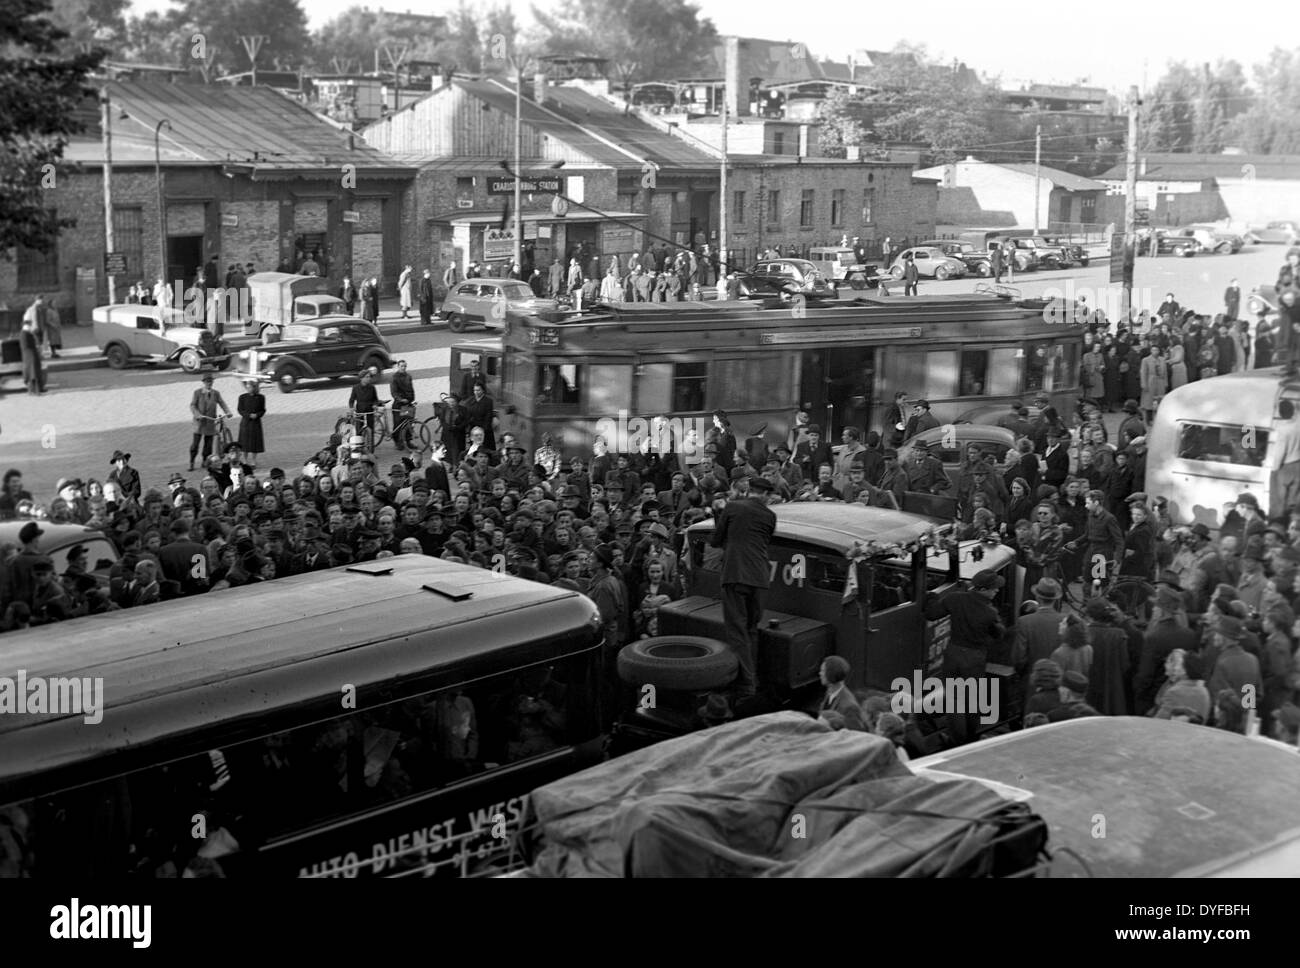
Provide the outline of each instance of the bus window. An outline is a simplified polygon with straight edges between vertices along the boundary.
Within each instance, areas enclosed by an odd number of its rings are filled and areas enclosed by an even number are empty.
[[[708,362],[703,362],[677,363],[674,368],[673,385],[673,412],[701,411],[705,409],[705,393],[708,376]]]
[[[1177,453],[1180,459],[1258,467],[1263,465],[1268,449],[1269,431],[1264,429],[1254,430],[1250,441],[1239,426],[1221,426],[1180,422]],[[1254,443],[1254,447],[1245,447],[1246,442]]]
[[[579,404],[581,392],[579,366],[572,364],[539,364],[537,370],[537,400],[538,404],[556,407],[575,407]]]
[[[392,702],[22,802],[0,806],[0,876],[143,877],[224,876],[240,868],[251,853],[267,841],[340,820],[487,773],[587,739],[596,715],[588,702],[597,661],[590,654],[523,668],[458,686]],[[205,836],[195,834],[196,816],[202,816]]]
[[[1025,342],[1025,377],[1024,388],[1025,392],[1047,390],[1046,382],[1048,375],[1049,354],[1051,345],[1047,340]]]
[[[964,397],[984,395],[987,383],[988,351],[961,351],[961,364],[958,396]]]

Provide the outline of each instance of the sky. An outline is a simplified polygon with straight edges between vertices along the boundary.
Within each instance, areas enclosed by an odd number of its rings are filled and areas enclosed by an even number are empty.
[[[842,60],[855,48],[888,50],[901,40],[925,44],[931,54],[944,60],[958,59],[982,74],[1001,78],[1005,86],[1017,87],[1023,82],[1092,84],[1119,93],[1131,85],[1155,84],[1169,59],[1197,63],[1235,58],[1248,68],[1265,59],[1270,48],[1279,42],[1296,44],[1294,33],[1278,35],[1276,25],[1295,20],[1292,5],[1284,0],[1257,0],[1240,6],[1218,3],[1174,3],[1169,0],[1088,0],[1084,2],[1028,0],[932,0],[881,4],[824,0],[807,9],[792,0],[694,0],[721,33],[805,43],[816,56]],[[457,6],[454,0],[376,2],[372,0],[301,0],[314,29],[355,4],[416,13],[445,13]],[[134,0],[133,12],[168,9],[169,0]],[[529,0],[509,0],[523,22],[530,22]],[[539,0],[542,9],[554,9],[557,0]]]

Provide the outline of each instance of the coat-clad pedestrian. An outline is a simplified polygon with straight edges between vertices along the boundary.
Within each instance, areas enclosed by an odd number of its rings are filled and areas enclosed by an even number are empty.
[[[23,368],[23,379],[30,394],[39,395],[46,393],[46,381],[41,352],[41,338],[39,324],[34,318],[30,320],[25,319],[20,334],[20,346]]]
[[[376,277],[372,277],[369,281],[370,289],[370,316],[371,320],[377,323],[380,315],[380,294],[379,281]]]
[[[263,418],[266,412],[266,398],[260,391],[259,381],[252,379],[244,381],[246,390],[237,399],[237,411],[241,418],[238,441],[241,449],[248,456],[250,464],[254,464],[256,457],[265,451],[263,424]]]
[[[412,266],[408,264],[403,267],[398,279],[399,305],[403,319],[408,318],[413,302],[413,290],[414,278]]]
[[[430,270],[425,269],[419,282],[418,303],[421,320],[421,325],[431,325],[435,298],[434,286]]]
[[[355,310],[358,299],[358,292],[350,277],[344,277],[339,292],[339,297],[343,302],[348,315],[353,315]]]
[[[768,546],[776,526],[776,516],[767,505],[764,496],[772,491],[772,483],[758,476],[748,483],[753,495],[729,501],[719,516],[711,543],[715,547],[723,549],[721,580],[723,609],[728,643],[737,654],[739,669],[736,685],[738,700],[753,698],[757,690],[755,649],[758,626],[762,615],[762,594],[770,585]]]
[[[367,279],[363,279],[358,292],[359,309],[361,317],[375,323],[377,318],[372,309],[373,305],[371,289],[371,282]]]
[[[194,471],[194,462],[202,444],[202,456],[205,462],[212,452],[216,428],[216,416],[219,408],[228,419],[233,415],[220,393],[213,388],[214,379],[212,373],[205,373],[202,378],[202,386],[193,393],[190,406],[193,433],[189,456],[189,469]]]

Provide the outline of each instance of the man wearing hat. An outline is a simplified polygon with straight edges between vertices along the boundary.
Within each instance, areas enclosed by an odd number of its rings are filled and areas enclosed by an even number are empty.
[[[1023,672],[1032,668],[1039,660],[1048,659],[1060,644],[1059,626],[1062,618],[1062,588],[1059,582],[1051,578],[1042,578],[1029,590],[1039,607],[1034,611],[1018,617],[1015,624],[1013,655],[1017,660],[1014,664]]]
[[[216,430],[216,420],[218,408],[222,411],[227,419],[232,419],[232,413],[219,392],[213,389],[214,378],[211,373],[204,373],[201,379],[201,387],[195,390],[191,400],[190,408],[193,434],[189,454],[189,470],[193,471],[196,457],[202,444],[202,456],[205,462],[212,452]]]
[[[1209,528],[1204,523],[1198,522],[1191,526],[1183,540],[1189,552],[1178,572],[1178,577],[1187,598],[1190,611],[1199,613],[1205,611],[1214,588],[1224,579],[1223,563],[1211,539]],[[1180,563],[1176,554],[1175,563]]]
[[[615,571],[616,558],[612,547],[608,543],[597,546],[592,557],[590,586],[586,593],[599,610],[608,656],[615,656],[625,641],[630,618],[627,589]],[[617,678],[610,675],[607,679],[607,688],[617,688]]]
[[[52,558],[42,555],[36,557],[31,565],[33,585],[30,602],[31,624],[35,626],[66,620],[73,617],[75,610],[73,601],[55,574],[55,568]]]
[[[669,546],[670,533],[665,525],[657,521],[651,521],[631,553],[630,564],[634,584],[638,586],[647,580],[646,570],[650,562],[659,562],[663,567],[663,579],[669,582],[676,582],[677,557]]]
[[[1207,655],[1208,679],[1207,686],[1211,699],[1217,699],[1221,690],[1227,690],[1240,699],[1245,696],[1247,687],[1253,688],[1257,703],[1263,696],[1263,683],[1259,659],[1242,647],[1247,633],[1245,623],[1239,618],[1227,615],[1218,617],[1215,627],[1214,638],[1217,649],[1215,655]]]
[[[782,442],[776,445],[774,452],[778,462],[778,472],[791,492],[797,491],[803,482],[803,473],[799,466],[792,458],[792,451],[787,443]]]
[[[710,693],[707,697],[705,703],[697,709],[697,715],[703,724],[705,728],[721,725],[732,720],[734,715],[725,696],[720,693]]]
[[[900,465],[897,451],[892,448],[887,448],[882,451],[883,468],[880,481],[877,486],[882,493],[889,493],[895,501],[895,506],[901,509],[904,495],[908,489],[909,485],[907,470]]]
[[[823,440],[820,426],[816,424],[809,424],[806,431],[808,438],[798,444],[793,456],[793,461],[798,466],[803,480],[817,480],[818,468],[823,464],[833,465],[834,459],[831,449]]]
[[[1168,657],[1174,650],[1196,651],[1199,646],[1197,633],[1188,627],[1184,601],[1180,592],[1166,583],[1157,584],[1152,601],[1151,617],[1143,638],[1143,645],[1133,683],[1135,715],[1146,715],[1158,705],[1156,698],[1166,679],[1165,664]]]
[[[5,585],[0,596],[0,609],[14,602],[22,602],[30,607],[35,584],[34,567],[43,556],[40,550],[40,538],[46,533],[35,521],[29,521],[19,530],[18,539],[22,547],[17,555],[12,558],[0,572]]]
[[[527,450],[516,441],[512,440],[507,443],[505,450],[507,455],[506,461],[497,468],[495,476],[505,481],[508,488],[516,488],[522,492],[529,486],[529,475],[531,468],[523,462]]]
[[[944,653],[941,677],[947,680],[959,680],[955,686],[958,694],[967,694],[966,684],[973,682],[977,688],[976,695],[984,695],[981,681],[985,676],[988,652],[1000,645],[1005,631],[998,613],[992,602],[1006,582],[994,570],[984,569],[974,575],[968,589],[959,584],[945,595],[929,597],[922,608],[926,619],[933,621],[950,617],[950,640]],[[962,745],[977,739],[979,712],[972,710],[961,713],[948,709],[952,745]]]
[[[1058,428],[1049,428],[1046,434],[1046,446],[1043,453],[1044,470],[1042,479],[1043,483],[1059,488],[1069,478],[1069,452],[1063,441],[1065,434]]]
[[[1267,526],[1265,515],[1261,511],[1257,497],[1248,491],[1238,495],[1234,506],[1225,514],[1220,532],[1220,540],[1229,535],[1237,537],[1243,544],[1253,536],[1259,536],[1261,541]]]
[[[935,494],[948,491],[951,487],[951,483],[940,460],[930,454],[927,444],[918,440],[912,442],[912,458],[905,469],[907,478],[907,490]]]
[[[753,494],[729,500],[718,518],[711,542],[712,547],[723,549],[721,576],[721,594],[727,641],[737,656],[739,668],[736,684],[737,701],[751,700],[757,693],[755,648],[757,630],[762,614],[762,594],[770,584],[769,544],[776,527],[776,516],[765,503],[765,495],[773,489],[771,483],[759,476],[748,483]]]

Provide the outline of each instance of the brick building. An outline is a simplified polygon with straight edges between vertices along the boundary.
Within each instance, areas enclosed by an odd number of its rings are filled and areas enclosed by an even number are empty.
[[[191,283],[198,267],[215,260],[223,280],[227,264],[254,262],[258,269],[298,268],[303,257],[315,250],[324,274],[337,281],[346,273],[377,275],[392,289],[403,255],[395,243],[401,227],[401,201],[416,174],[270,88],[147,82],[108,82],[112,160],[112,201],[116,252],[126,258],[126,275],[115,280],[119,301],[132,281],[155,282],[159,277]],[[99,126],[69,144],[64,156],[70,167],[59,172],[49,194],[49,206],[78,220],[76,228],[63,233],[56,249],[48,254],[19,250],[12,262],[0,262],[0,305],[17,308],[42,291],[85,322],[90,308],[110,300],[105,272],[104,141]],[[160,213],[154,151],[158,156],[164,202]]]
[[[643,121],[598,93],[607,86],[601,80],[585,87],[549,85],[539,78],[524,90],[520,105],[521,165],[525,176],[559,179],[558,189],[572,201],[565,210],[554,209],[555,195],[542,189],[524,193],[522,210],[525,258],[542,267],[555,257],[627,255],[661,239],[679,246],[716,239],[718,158]],[[496,272],[505,268],[513,250],[513,221],[503,216],[512,200],[509,179],[500,164],[514,159],[515,90],[514,85],[492,78],[479,80],[455,79],[414,104],[361,130],[369,145],[420,170],[403,216],[402,247],[438,269],[453,260],[463,269],[471,262],[488,262]]]
[[[746,266],[766,247],[779,245],[783,254],[805,254],[809,246],[837,244],[844,236],[861,238],[872,251],[887,237],[895,241],[931,237],[936,225],[937,181],[914,176],[913,163],[776,156],[731,156],[729,163],[728,186],[729,197],[728,228],[731,264]]]

